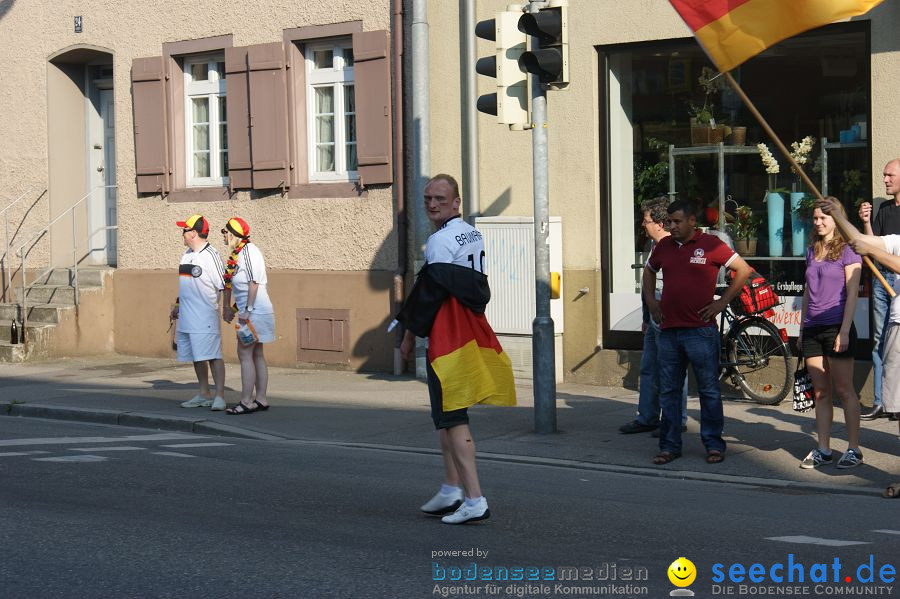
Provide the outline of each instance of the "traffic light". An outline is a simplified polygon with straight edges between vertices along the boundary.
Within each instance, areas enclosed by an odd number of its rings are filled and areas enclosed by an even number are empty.
[[[480,58],[476,63],[476,72],[483,75],[496,78],[497,92],[479,96],[476,106],[479,111],[496,116],[499,123],[509,125],[513,128],[520,128],[529,122],[527,96],[528,98],[527,75],[519,68],[519,58],[526,50],[526,36],[518,27],[520,12],[504,11],[496,14],[494,19],[482,21],[476,24],[475,33],[477,37],[496,42],[496,55]]]
[[[531,50],[523,53],[518,60],[521,69],[537,76],[543,85],[551,89],[563,89],[569,84],[567,6],[566,0],[551,0],[549,6],[541,9],[536,13],[526,13],[518,19],[518,30],[536,38],[539,47],[534,49],[534,42]]]

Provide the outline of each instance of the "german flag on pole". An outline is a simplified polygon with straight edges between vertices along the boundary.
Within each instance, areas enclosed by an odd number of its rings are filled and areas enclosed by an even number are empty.
[[[864,14],[884,0],[670,0],[671,4],[694,33],[698,41],[720,71],[728,71],[780,41],[805,31],[837,21]]]
[[[428,347],[428,359],[441,384],[444,412],[465,408],[478,403],[508,406],[516,405],[514,379],[510,360],[503,350],[496,336],[483,313],[477,314],[465,307],[454,297],[450,296],[443,303],[434,321]]]

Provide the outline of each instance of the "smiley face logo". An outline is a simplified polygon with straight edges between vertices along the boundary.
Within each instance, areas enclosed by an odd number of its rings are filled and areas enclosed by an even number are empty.
[[[692,584],[696,577],[697,572],[693,563],[685,557],[680,557],[669,566],[667,571],[670,582],[677,587],[686,587]]]

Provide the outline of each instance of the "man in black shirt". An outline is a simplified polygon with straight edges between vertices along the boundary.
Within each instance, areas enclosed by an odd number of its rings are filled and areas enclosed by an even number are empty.
[[[884,201],[880,206],[873,223],[871,218],[872,204],[866,201],[860,205],[859,214],[863,224],[863,234],[881,236],[900,233],[900,159],[893,159],[884,166],[883,177],[886,195],[893,199]],[[870,328],[870,332],[873,343],[872,355],[874,383],[874,400],[873,407],[870,411],[862,413],[861,418],[867,420],[891,416],[884,411],[881,394],[883,353],[883,335],[889,315],[890,297],[885,288],[877,279],[873,277],[871,298],[873,315]],[[893,271],[886,269],[879,265],[879,269],[889,285],[893,285],[896,275]]]

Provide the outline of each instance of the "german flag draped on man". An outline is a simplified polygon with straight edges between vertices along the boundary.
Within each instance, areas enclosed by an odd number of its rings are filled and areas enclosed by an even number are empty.
[[[415,284],[396,319],[417,336],[429,338],[427,358],[440,381],[443,393],[443,410],[450,411],[468,407],[478,403],[507,406],[516,405],[514,381],[510,359],[505,353],[484,314],[490,295],[487,276],[474,269],[448,263],[427,264],[419,271]]]

